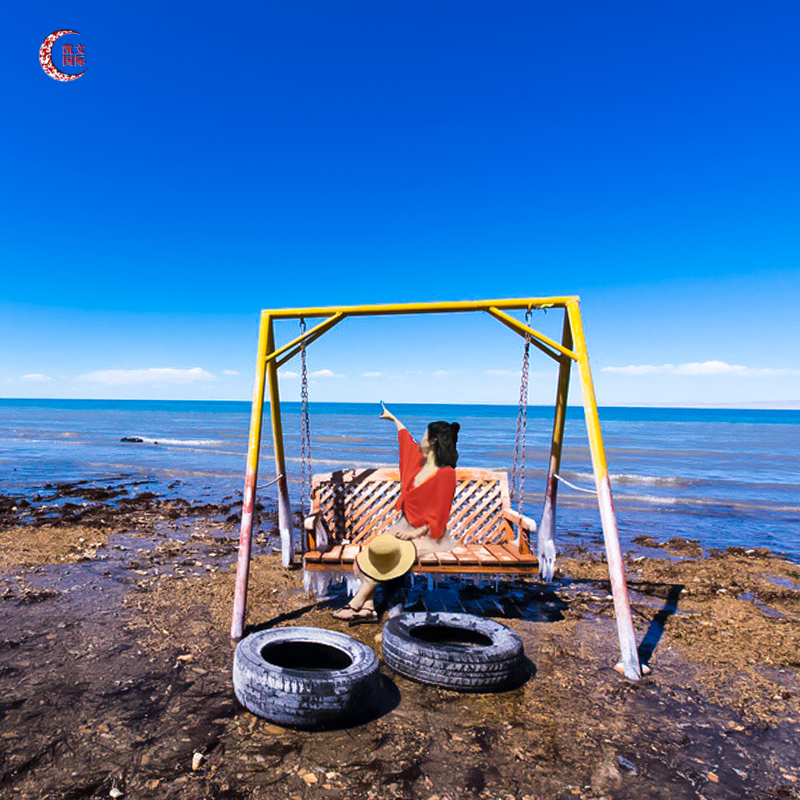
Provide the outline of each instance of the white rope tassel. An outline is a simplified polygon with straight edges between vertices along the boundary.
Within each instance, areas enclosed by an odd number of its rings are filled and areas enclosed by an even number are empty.
[[[352,598],[357,592],[361,585],[361,581],[355,576],[351,570],[339,570],[331,571],[309,570],[305,569],[303,576],[304,590],[306,594],[312,594],[317,601],[328,599],[330,586],[345,583],[347,595]]]

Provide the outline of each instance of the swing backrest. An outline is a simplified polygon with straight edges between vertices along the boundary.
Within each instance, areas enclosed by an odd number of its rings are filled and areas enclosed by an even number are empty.
[[[327,474],[315,475],[312,482],[312,514],[321,514],[331,538],[331,544],[359,544],[376,534],[387,531],[399,515],[395,505],[400,493],[400,477],[398,468],[342,470]],[[478,468],[456,468],[456,492],[448,525],[451,536],[460,544],[499,544],[513,541],[516,535],[509,518],[511,512],[508,479],[505,473]]]

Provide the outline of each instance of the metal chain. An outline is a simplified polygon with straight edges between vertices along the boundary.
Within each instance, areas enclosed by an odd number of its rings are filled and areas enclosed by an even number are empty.
[[[515,440],[511,476],[511,497],[512,503],[516,500],[518,504],[517,512],[521,515],[523,510],[523,498],[525,467],[525,451],[527,428],[528,387],[529,365],[529,359],[531,339],[530,334],[526,333],[521,373],[518,414],[516,424]],[[530,326],[531,310],[528,309],[525,316],[525,324]]]
[[[302,340],[300,345],[301,363],[301,437],[300,468],[301,472],[300,487],[300,508],[304,517],[309,509],[307,505],[310,499],[311,477],[312,472],[311,461],[311,444],[308,387],[308,377],[306,359],[306,347],[305,340]],[[305,318],[300,318],[300,330],[302,336],[306,330]]]

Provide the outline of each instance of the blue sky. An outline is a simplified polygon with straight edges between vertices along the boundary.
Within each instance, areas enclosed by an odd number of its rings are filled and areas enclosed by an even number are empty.
[[[281,2],[43,2],[6,8],[0,172],[0,396],[250,399],[259,309],[273,307],[579,294],[600,404],[800,403],[797,306],[800,299],[800,107],[798,99],[800,6],[795,2],[518,2],[330,0]],[[519,339],[487,318],[463,317],[348,321],[309,350],[312,399],[515,403],[521,350]],[[38,48],[49,32],[67,28],[80,31],[52,48],[57,67],[63,42],[85,44],[87,73],[75,82],[55,82],[38,65]],[[534,361],[530,402],[552,402],[553,371],[543,357]],[[296,367],[287,366],[283,394],[297,398]],[[561,323],[551,314],[534,322],[545,332],[558,332]]]

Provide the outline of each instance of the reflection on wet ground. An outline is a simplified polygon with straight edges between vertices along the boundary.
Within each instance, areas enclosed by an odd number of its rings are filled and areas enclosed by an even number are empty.
[[[566,603],[558,593],[558,588],[527,579],[502,578],[502,579],[423,575],[410,577],[403,609],[409,612],[421,611],[467,613],[485,617],[496,617],[525,620],[533,622],[552,622],[562,619]],[[332,591],[332,606],[346,601],[344,587]],[[378,597],[378,607],[389,605]]]
[[[754,606],[767,615],[776,619],[784,619],[784,615],[775,609],[758,600],[753,592],[746,592],[738,596],[738,599],[747,602],[752,603]]]
[[[764,578],[775,586],[782,588],[800,591],[800,573],[795,578],[791,578],[780,576],[765,574]]]

